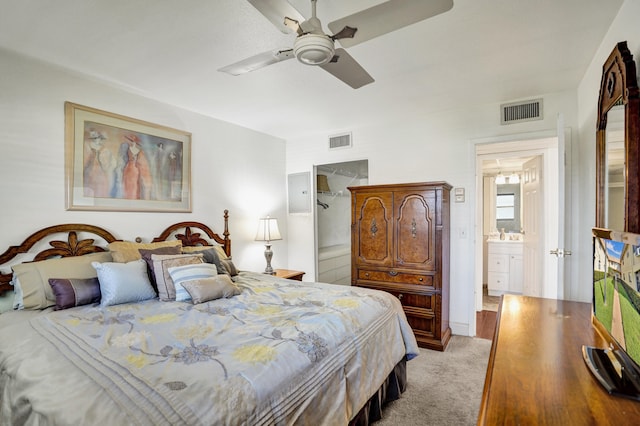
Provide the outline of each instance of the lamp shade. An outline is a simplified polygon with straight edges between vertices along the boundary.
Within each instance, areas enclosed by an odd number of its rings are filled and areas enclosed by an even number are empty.
[[[268,241],[281,240],[282,238],[278,226],[277,219],[268,217],[259,219],[259,224],[257,233],[255,239],[257,241]]]
[[[325,175],[320,175],[317,175],[317,192],[331,192],[328,182],[328,177]]]

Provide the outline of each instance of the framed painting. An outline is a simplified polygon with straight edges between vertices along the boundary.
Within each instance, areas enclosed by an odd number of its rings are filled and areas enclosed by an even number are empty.
[[[182,212],[191,212],[190,164],[191,158],[191,133],[71,103],[65,101],[65,158],[66,204],[67,210],[125,211]]]

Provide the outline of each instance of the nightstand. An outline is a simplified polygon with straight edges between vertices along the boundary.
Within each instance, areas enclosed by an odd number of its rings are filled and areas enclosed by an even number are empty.
[[[302,281],[302,278],[305,273],[305,272],[293,270],[283,269],[274,269],[274,275],[281,278],[289,279],[293,280]]]

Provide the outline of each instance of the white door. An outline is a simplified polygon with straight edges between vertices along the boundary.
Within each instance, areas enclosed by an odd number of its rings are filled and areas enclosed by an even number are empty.
[[[523,164],[523,225],[524,237],[523,250],[524,276],[522,293],[526,296],[542,297],[542,275],[543,267],[541,253],[543,242],[543,224],[544,210],[542,156],[537,156]]]

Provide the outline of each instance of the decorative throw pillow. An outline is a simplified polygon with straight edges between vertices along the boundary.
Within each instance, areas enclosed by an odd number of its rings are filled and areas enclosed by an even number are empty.
[[[233,258],[229,257],[226,259],[220,260],[223,265],[225,269],[225,273],[226,273],[232,277],[238,275],[238,271],[234,264],[233,265],[232,259]]]
[[[153,254],[162,255],[176,255],[181,254],[181,246],[169,246],[165,247],[161,247],[154,249],[138,249],[142,259],[146,262],[147,266],[147,272],[152,286],[157,293],[157,286],[155,278],[155,273],[153,269],[153,263],[152,256]]]
[[[182,247],[182,253],[199,253],[203,255],[203,260],[207,263],[216,265],[218,274],[223,274],[228,272],[222,262],[217,250],[211,246],[197,246],[193,247]]]
[[[124,263],[111,262],[105,263],[93,262],[93,266],[97,271],[101,295],[101,306],[107,306],[140,301],[155,298],[156,294],[151,285],[146,270],[146,263],[140,259],[135,261]]]
[[[190,281],[182,283],[182,285],[191,297],[193,304],[198,304],[224,297],[227,298],[237,295],[241,293],[240,289],[233,283],[228,275],[224,274],[222,275],[218,275],[212,278],[208,278]]]
[[[135,260],[142,259],[139,250],[151,250],[163,247],[181,247],[182,245],[181,241],[176,240],[174,241],[167,241],[152,243],[138,243],[126,241],[114,241],[108,245],[109,250],[112,254],[113,260],[114,262],[125,263]]]
[[[43,309],[47,307],[56,305],[56,298],[51,287],[48,282],[49,278],[73,278],[77,279],[92,278],[97,276],[96,270],[92,266],[92,262],[112,262],[111,252],[101,252],[81,256],[58,258],[20,264],[12,266],[14,277],[22,291],[22,303],[25,309]]]
[[[171,301],[175,300],[175,287],[167,268],[202,263],[202,254],[186,255],[152,255],[154,273],[156,281],[159,299],[163,301]]]
[[[98,278],[81,279],[64,278],[58,279],[52,278],[48,280],[56,299],[55,310],[61,310],[83,305],[100,302],[101,298],[100,286]]]
[[[215,249],[220,259],[224,259],[223,260],[229,257],[224,250],[224,248],[223,247],[219,245],[216,245],[212,247]]]
[[[217,270],[216,266],[208,263],[203,263],[199,264],[195,264],[180,266],[169,267],[168,271],[174,284],[175,290],[175,301],[185,301],[191,299],[190,295],[183,286],[184,284],[214,278],[217,274]]]

